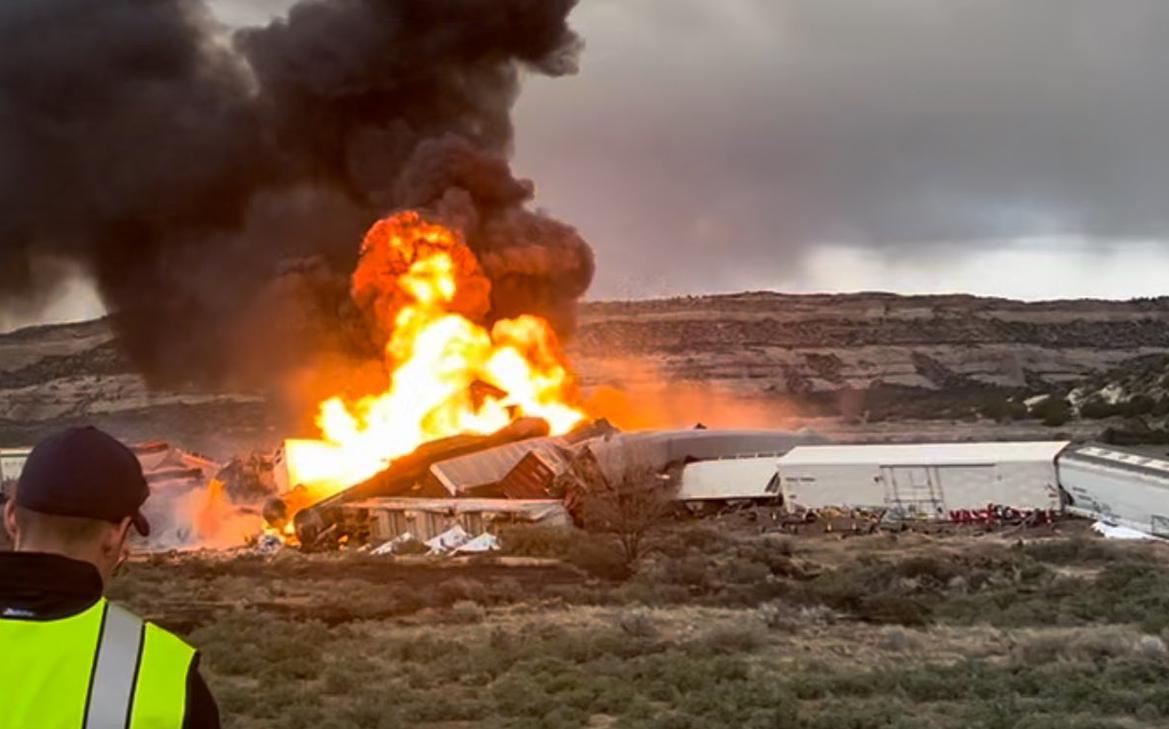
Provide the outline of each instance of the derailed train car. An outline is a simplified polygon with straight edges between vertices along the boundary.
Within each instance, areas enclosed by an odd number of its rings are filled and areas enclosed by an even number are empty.
[[[884,512],[900,519],[955,520],[961,514],[999,506],[1027,512],[1060,510],[1061,497],[1056,466],[1057,457],[1069,445],[1069,441],[1043,441],[1035,442],[1006,442],[807,446],[794,449],[778,460],[777,475],[784,503],[795,509],[816,510],[830,507]]]
[[[790,511],[816,511],[826,509],[877,511],[901,518],[948,520],[963,512],[981,511],[992,505],[1024,511],[1059,511],[1062,501],[1056,469],[1056,457],[1070,444],[1066,441],[1035,442],[941,443],[884,445],[795,444],[784,452],[753,457],[710,460],[688,464],[682,471],[677,498],[684,501],[748,501],[781,503]]]
[[[1169,537],[1169,458],[1103,445],[1087,444],[1069,449],[1060,456],[1058,464],[1060,483],[1067,495],[1067,513],[1137,530],[1157,537]]]

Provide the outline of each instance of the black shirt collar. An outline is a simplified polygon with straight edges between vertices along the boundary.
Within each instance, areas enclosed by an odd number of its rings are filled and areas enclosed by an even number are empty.
[[[0,618],[10,618],[34,620],[54,620],[80,613],[94,604],[103,594],[103,584],[99,572],[92,564],[55,554],[32,552],[0,552]]]

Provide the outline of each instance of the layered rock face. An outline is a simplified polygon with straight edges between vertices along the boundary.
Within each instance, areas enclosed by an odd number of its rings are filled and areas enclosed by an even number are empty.
[[[566,347],[586,392],[606,386],[637,388],[679,383],[749,400],[833,402],[859,396],[862,409],[877,404],[884,416],[898,417],[897,401],[906,391],[934,403],[961,402],[963,408],[983,393],[1022,396],[1073,389],[1078,383],[1097,381],[1169,351],[1169,298],[1125,302],[1081,300],[1030,303],[962,295],[906,297],[888,294],[800,295],[748,293],[731,295],[628,302],[595,302],[582,305],[578,331]],[[129,437],[187,438],[210,452],[218,440],[278,440],[282,428],[270,393],[152,390],[121,355],[106,321],[37,327],[0,335],[0,444],[23,443],[60,424],[89,421],[111,424]],[[929,407],[904,417],[951,417],[961,408]]]

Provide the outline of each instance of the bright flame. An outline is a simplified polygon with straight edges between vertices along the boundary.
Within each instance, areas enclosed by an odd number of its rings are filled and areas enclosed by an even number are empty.
[[[454,435],[494,433],[520,416],[544,418],[554,435],[569,431],[585,417],[574,405],[574,379],[565,365],[555,333],[544,319],[528,315],[496,321],[490,331],[479,324],[490,306],[490,284],[471,250],[454,230],[422,220],[418,213],[403,212],[377,222],[366,235],[352,287],[353,300],[389,335],[384,349],[390,384],[385,392],[348,403],[336,396],[321,404],[316,422],[324,436],[319,440],[290,440],[285,443],[290,485],[306,485],[313,502],[377,474],[394,458],[407,454],[425,442]],[[475,396],[475,383],[485,383],[488,393]]]

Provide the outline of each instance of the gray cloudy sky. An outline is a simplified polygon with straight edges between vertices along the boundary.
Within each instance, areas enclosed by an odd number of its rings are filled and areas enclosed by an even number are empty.
[[[1164,293],[1162,275],[1169,267],[1169,51],[1169,4],[1161,0],[883,0],[581,0],[572,21],[587,43],[578,77],[529,79],[517,105],[515,167],[537,182],[538,202],[581,230],[596,249],[598,266],[592,299],[768,288],[796,291],[878,289],[906,292],[967,291],[1032,299],[1082,296],[1123,297]],[[213,0],[215,11],[229,24],[260,23],[288,6],[287,0]],[[95,304],[79,286],[59,305],[72,312]]]
[[[598,251],[597,296],[754,288],[821,289],[966,290],[1031,298],[1086,295],[1125,296],[1163,291],[1161,272],[1169,270],[1169,246],[1162,245],[1169,222],[1169,147],[1162,139],[1169,127],[1169,46],[1161,41],[1169,25],[1169,5],[1159,0],[1104,3],[1093,0],[889,0],[733,0],[717,3],[686,0],[584,0],[574,19],[588,44],[580,77],[560,80],[533,79],[520,101],[517,164],[536,179],[544,202],[581,227]]]

